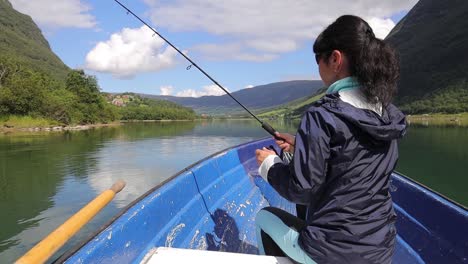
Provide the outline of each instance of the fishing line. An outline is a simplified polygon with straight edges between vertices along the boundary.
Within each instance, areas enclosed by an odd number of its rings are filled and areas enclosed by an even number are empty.
[[[117,0],[113,0],[126,10],[127,14],[131,14],[142,23],[145,25],[174,49],[187,60],[191,63],[187,68],[188,71],[193,65],[195,67],[216,85],[221,89],[246,111],[255,119],[261,124],[263,129],[264,129],[270,134],[280,141],[285,139],[280,138],[274,133],[278,132],[272,127],[268,123],[261,120],[241,103],[229,92],[221,85],[193,61],[187,56],[177,48],[168,40],[142,19],[119,1]]]

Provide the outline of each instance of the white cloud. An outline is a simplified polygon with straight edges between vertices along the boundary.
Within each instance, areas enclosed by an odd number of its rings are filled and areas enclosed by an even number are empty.
[[[220,36],[224,43],[201,43],[193,49],[211,59],[229,59],[255,61],[268,61],[277,58],[281,53],[293,51],[302,47],[306,43],[310,45],[311,41],[329,24],[342,14],[352,14],[360,16],[367,20],[374,27],[377,36],[382,37],[390,31],[394,24],[388,17],[400,11],[409,10],[418,0],[395,0],[387,1],[365,0],[351,2],[343,0],[330,0],[326,1],[310,0],[287,1],[279,0],[266,1],[262,0],[219,1],[215,0],[194,0],[190,1],[178,0],[171,1],[145,0],[150,8],[149,14],[154,24],[178,32],[190,32],[203,31],[215,36]]]
[[[245,89],[249,89],[254,87],[254,85],[249,85],[245,86]]]
[[[383,39],[388,35],[395,25],[395,23],[390,19],[381,19],[379,18],[375,17],[367,20],[367,21],[372,28],[376,37],[382,39]]]
[[[172,86],[163,86],[161,87],[160,88],[160,95],[172,95],[172,93],[174,89]]]
[[[243,49],[244,43],[238,42],[239,43],[216,44],[204,44],[198,45],[193,47],[193,51],[199,52],[209,59],[214,60],[233,60],[242,61],[261,62],[270,61],[278,57],[277,55],[269,53],[256,53],[255,51]]]
[[[110,73],[119,78],[129,78],[138,73],[147,72],[153,72],[173,67],[176,63],[175,59],[177,52],[172,48],[166,45],[164,41],[157,36],[153,36],[153,32],[145,26],[136,29],[124,28],[121,32],[112,34],[109,40],[105,42],[100,42],[86,55],[86,69],[107,73]]]
[[[253,39],[255,40],[251,40],[247,41],[247,45],[258,50],[262,50],[263,51],[277,53],[288,52],[296,50],[298,48],[298,44],[297,42],[293,40],[283,39]]]
[[[198,91],[193,89],[188,89],[177,93],[176,95],[180,97],[192,97],[211,96],[220,96],[226,94],[223,90],[216,85],[212,84],[214,85],[208,85],[203,87],[202,91]],[[228,91],[230,90],[229,89],[225,87],[224,88]]]
[[[96,25],[95,17],[90,14],[91,7],[80,0],[64,0],[60,1],[54,0],[10,0],[10,1],[15,9],[20,12],[31,16],[35,22],[42,26],[56,28],[94,28]]]

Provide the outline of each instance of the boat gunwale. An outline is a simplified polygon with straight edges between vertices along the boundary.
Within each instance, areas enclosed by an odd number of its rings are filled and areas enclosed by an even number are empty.
[[[460,203],[444,195],[437,191],[436,191],[429,187],[407,176],[406,175],[396,171],[393,171],[392,174],[395,174],[412,183],[428,191],[433,195],[437,195],[441,198],[452,204],[453,206],[458,207],[458,209],[464,210],[468,215],[468,207],[467,207]]]

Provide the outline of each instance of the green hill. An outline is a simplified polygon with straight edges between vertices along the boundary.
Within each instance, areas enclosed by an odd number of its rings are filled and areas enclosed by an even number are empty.
[[[442,1],[420,0],[406,16],[398,23],[385,40],[394,46],[400,54],[401,70],[401,75],[396,103],[407,113],[419,113],[442,112],[451,113],[468,111],[468,69],[465,65],[468,61],[468,22],[466,16],[468,8],[468,0],[450,0]]]
[[[120,115],[120,120],[195,120],[196,115],[193,109],[181,106],[175,103],[165,100],[143,98],[136,94],[132,93],[126,93],[122,94],[105,94],[108,102],[118,107],[118,111]]]
[[[30,17],[14,10],[10,2],[6,0],[0,0],[0,128],[6,127],[15,129],[25,127],[99,123],[103,123],[115,120],[118,116],[116,109],[106,102],[100,91],[99,86],[95,77],[86,75],[83,70],[70,70],[52,51],[48,43],[37,26]]]
[[[58,80],[65,81],[67,75],[70,69],[51,51],[49,44],[42,34],[40,30],[30,17],[14,10],[11,4],[8,0],[0,0],[0,62],[3,60],[13,60],[28,68],[45,73],[49,74]]]
[[[292,119],[296,118],[300,118],[305,111],[309,108],[311,104],[321,98],[324,94],[324,89],[320,89],[318,92],[311,96],[307,96],[288,103],[275,108],[276,109],[269,109],[265,110],[259,114],[259,117],[272,119],[285,118]]]

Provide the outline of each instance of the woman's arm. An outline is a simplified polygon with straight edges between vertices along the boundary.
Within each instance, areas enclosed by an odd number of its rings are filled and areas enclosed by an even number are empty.
[[[284,197],[292,202],[300,204],[308,204],[314,199],[316,199],[316,195],[324,182],[327,172],[327,161],[330,156],[330,140],[331,136],[334,132],[334,122],[332,117],[327,111],[322,108],[313,108],[306,113],[302,119],[296,135],[294,156],[292,162],[288,165],[278,162],[271,165],[267,172],[267,178],[269,183]]]

